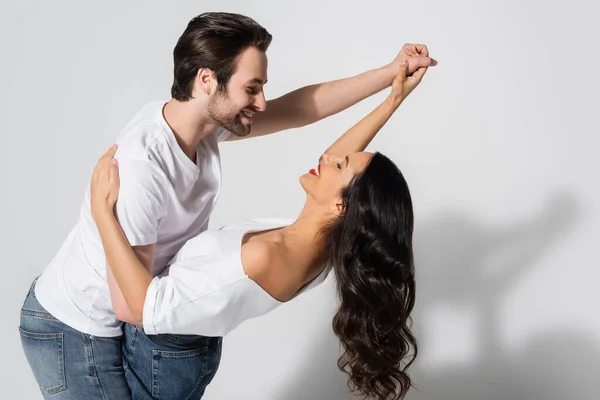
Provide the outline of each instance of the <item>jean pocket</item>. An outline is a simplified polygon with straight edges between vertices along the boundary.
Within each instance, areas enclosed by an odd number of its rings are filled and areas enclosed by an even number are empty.
[[[53,394],[62,391],[66,389],[66,385],[64,365],[63,342],[63,333],[35,333],[29,332],[19,327],[20,335],[23,349],[27,360],[33,372],[35,378],[42,391],[48,394]]]
[[[206,385],[205,377],[213,372],[218,363],[217,353],[212,349],[201,348],[182,351],[175,351],[153,350],[152,355],[152,394],[155,399],[163,398],[176,399],[190,399],[197,398],[197,395],[203,393]],[[168,397],[161,397],[161,395]]]

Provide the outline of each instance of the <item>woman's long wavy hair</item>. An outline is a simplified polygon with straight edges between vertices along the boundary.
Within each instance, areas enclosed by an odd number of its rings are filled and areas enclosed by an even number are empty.
[[[329,261],[335,270],[340,306],[333,319],[333,330],[341,342],[343,352],[338,361],[338,367],[349,375],[349,387],[353,392],[370,398],[383,399],[402,399],[413,384],[407,370],[417,356],[417,342],[410,330],[411,322],[410,314],[415,302],[415,283],[412,244],[413,224],[412,202],[407,183],[396,165],[384,155],[376,152],[366,168],[354,177],[350,184],[342,191],[343,213],[324,231],[329,250]]]

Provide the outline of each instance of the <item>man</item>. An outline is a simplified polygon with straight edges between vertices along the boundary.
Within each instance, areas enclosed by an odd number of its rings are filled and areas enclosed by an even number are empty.
[[[174,49],[174,79],[171,101],[150,103],[142,108],[117,139],[121,187],[116,212],[124,233],[141,261],[155,275],[161,273],[168,261],[188,239],[205,230],[219,193],[221,178],[219,142],[260,136],[313,123],[345,109],[361,100],[390,86],[402,60],[409,57],[409,72],[437,64],[428,57],[427,47],[407,44],[393,62],[383,67],[346,79],[304,87],[269,102],[265,100],[263,88],[267,81],[267,52],[272,36],[252,19],[241,15],[225,13],[204,13],[191,20]],[[56,256],[33,285],[22,309],[20,331],[25,354],[45,397],[55,399],[119,399],[131,397],[128,382],[137,397],[152,398],[157,387],[169,385],[172,376],[196,376],[196,381],[181,380],[175,387],[183,393],[190,387],[195,391],[192,398],[199,398],[216,370],[220,355],[220,339],[198,342],[193,338],[184,338],[168,335],[155,339],[171,341],[171,348],[158,354],[167,357],[168,376],[152,376],[153,388],[144,387],[125,367],[126,381],[121,357],[122,321],[132,324],[140,324],[134,317],[141,310],[130,310],[116,284],[102,250],[102,244],[91,216],[88,189],[79,219]],[[204,373],[188,373],[199,365]],[[123,354],[126,363],[128,354]]]

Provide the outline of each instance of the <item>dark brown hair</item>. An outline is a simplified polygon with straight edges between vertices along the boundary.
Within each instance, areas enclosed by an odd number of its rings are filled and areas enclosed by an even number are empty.
[[[264,28],[251,18],[239,14],[216,12],[208,12],[199,15],[192,19],[178,41],[173,51],[174,63],[174,80],[171,90],[171,94],[174,99],[185,102],[191,98],[194,81],[198,70],[202,68],[210,68],[216,75],[219,90],[224,91],[229,80],[234,72],[238,55],[245,49],[252,46],[266,53],[272,39],[271,34]]]

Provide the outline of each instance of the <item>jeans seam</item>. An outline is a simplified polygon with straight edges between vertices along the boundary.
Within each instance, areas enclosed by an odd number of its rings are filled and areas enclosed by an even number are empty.
[[[94,340],[98,339],[97,337],[90,335],[86,335],[89,341],[89,345],[90,351],[89,353],[90,357],[90,367],[92,371],[92,374],[96,381],[101,395],[104,400],[108,400],[105,391],[103,387],[95,365],[94,350]]]
[[[39,312],[26,310],[21,310],[21,315],[35,318],[39,318],[58,321],[55,317],[48,313]]]
[[[203,360],[203,368],[199,378],[196,385],[189,395],[186,399],[186,400],[190,400],[192,395],[195,393],[199,386],[203,383],[203,378],[204,380],[207,364],[208,363],[205,357]]]
[[[21,333],[24,337],[35,339],[59,339],[63,338],[64,334],[62,333],[38,333],[30,332],[26,330],[19,326],[19,329]]]
[[[67,385],[66,378],[64,362],[64,354],[63,350],[64,346],[64,335],[60,333],[59,349],[61,370],[60,372],[62,379],[62,385],[59,387],[53,389],[55,390],[46,390],[49,394],[53,394],[66,389],[66,383]]]
[[[179,344],[187,345],[192,344],[199,339],[197,338],[183,339],[175,335],[169,334],[162,334],[161,336],[164,338]],[[202,338],[203,341],[208,342],[207,338]],[[209,344],[205,343],[205,346],[209,346],[207,345]]]
[[[93,336],[93,340],[100,341],[115,341],[119,342],[123,339],[122,338],[121,336],[110,337],[98,336]]]
[[[176,351],[152,349],[153,354],[170,358],[174,358],[174,359],[178,358],[194,356],[201,354],[209,350],[208,346],[203,346],[205,347],[186,350],[180,350],[182,351],[174,350]]]
[[[130,334],[131,338],[129,341],[127,333],[124,329],[123,338],[123,339],[121,348],[123,360],[127,361],[131,360],[131,356],[135,351],[135,344],[137,337],[137,331],[134,332],[136,333]],[[124,328],[127,329],[127,327]]]
[[[152,371],[153,369],[152,378],[152,397],[154,398],[158,398],[159,385],[158,384],[159,379],[158,378],[158,359],[157,361],[155,357],[152,357]]]
[[[89,374],[93,377],[96,377],[97,375],[94,364],[93,358],[92,343],[91,345],[90,335],[83,333],[82,332],[83,337],[84,349],[85,352],[88,369]]]

